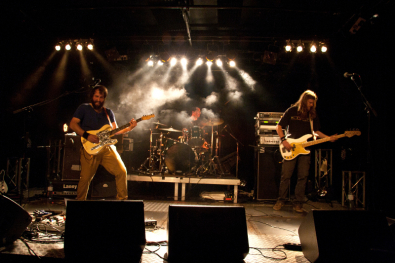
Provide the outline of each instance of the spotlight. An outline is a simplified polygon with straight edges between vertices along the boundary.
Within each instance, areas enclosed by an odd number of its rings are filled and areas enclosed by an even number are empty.
[[[174,57],[172,58],[171,58],[170,62],[171,66],[173,66],[177,63],[177,59]]]
[[[209,66],[213,65],[212,64],[212,61],[208,61],[205,63]]]
[[[235,61],[233,60],[232,59],[229,63],[230,68],[231,67],[235,67],[236,65]]]
[[[315,44],[313,42],[310,47],[310,52],[315,53],[317,50],[317,48]]]
[[[154,64],[155,63],[151,60],[150,60],[147,62],[148,66],[152,67]]]
[[[63,131],[66,132],[68,131],[68,125],[65,123],[63,126]]]
[[[222,67],[222,63],[223,64],[221,60],[219,59],[217,59],[216,62],[217,66]]]
[[[59,44],[55,46],[55,50],[58,51],[62,50],[61,49],[61,46]]]
[[[164,63],[160,60],[156,63],[160,66],[164,65],[162,64]]]
[[[298,45],[297,48],[297,52],[302,52],[303,50],[303,49],[302,45]]]
[[[87,47],[89,50],[93,50],[93,46],[90,42],[87,46]]]
[[[199,66],[203,64],[203,62],[202,58],[200,58],[196,61],[196,65]]]
[[[290,41],[291,40],[287,40],[287,43],[285,47],[286,52],[291,52],[292,51],[292,47]]]
[[[184,66],[188,65],[187,64],[187,59],[186,58],[182,58],[181,60],[181,64]]]
[[[326,45],[322,45],[321,48],[321,52],[323,53],[327,52],[327,46]]]
[[[65,48],[66,50],[70,50],[71,49],[71,45],[70,44],[66,44]]]
[[[82,51],[83,47],[81,44],[78,44],[77,46],[77,50]]]

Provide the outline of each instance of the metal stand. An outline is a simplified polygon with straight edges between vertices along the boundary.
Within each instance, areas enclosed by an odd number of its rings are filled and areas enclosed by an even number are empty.
[[[315,184],[316,190],[321,190],[330,186],[332,186],[332,150],[330,149],[317,149],[319,150],[315,150]]]
[[[236,147],[237,147],[236,151],[237,153],[236,170],[236,178],[238,178],[238,171],[239,155],[239,145],[240,143],[243,147],[244,145],[229,131],[228,130],[225,125],[224,131],[225,130],[236,142]]]
[[[23,190],[26,189],[29,191],[29,186],[30,164],[30,158],[15,158],[11,159],[7,159],[7,167],[5,176],[8,178],[9,182],[9,186],[13,187],[14,189],[10,191],[14,191],[19,195],[20,199],[20,203],[22,203],[23,197]]]
[[[365,172],[361,171],[342,171],[342,206],[348,205],[350,208],[354,208],[361,206],[364,210],[366,206],[365,200],[366,180]]]

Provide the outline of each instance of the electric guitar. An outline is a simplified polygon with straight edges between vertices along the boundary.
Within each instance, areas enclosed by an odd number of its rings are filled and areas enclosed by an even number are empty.
[[[99,139],[99,143],[93,143],[89,141],[82,137],[81,136],[81,141],[83,146],[87,153],[91,155],[95,155],[99,153],[103,148],[105,146],[109,145],[113,145],[117,143],[117,139],[111,139],[111,137],[115,135],[118,131],[122,130],[130,126],[130,122],[126,124],[113,130],[112,129],[111,125],[107,124],[101,127],[99,130],[87,131],[90,134],[96,135]],[[142,117],[136,120],[136,122],[139,122],[143,120],[148,120],[156,116],[152,114],[150,115],[145,115]]]
[[[307,150],[304,148],[310,146],[329,141],[332,139],[329,137],[324,138],[308,142],[307,140],[313,136],[311,134],[307,134],[297,139],[287,139],[287,141],[291,146],[292,147],[291,152],[287,150],[281,142],[280,145],[280,152],[284,160],[291,160],[295,158],[299,155],[301,154],[306,155],[310,153],[311,152]],[[338,138],[347,137],[351,137],[355,135],[359,136],[362,133],[359,131],[347,131],[343,134],[337,135],[334,137]]]

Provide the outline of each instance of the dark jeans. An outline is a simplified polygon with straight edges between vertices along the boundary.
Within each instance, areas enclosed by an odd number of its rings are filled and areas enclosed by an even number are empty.
[[[286,199],[291,177],[295,168],[295,165],[298,164],[297,171],[297,177],[298,175],[297,183],[295,189],[295,196],[297,202],[303,202],[305,197],[305,193],[306,183],[308,178],[311,159],[310,158],[310,154],[306,155],[300,155],[292,160],[284,160],[282,166],[280,187],[279,188],[279,200],[284,200]]]

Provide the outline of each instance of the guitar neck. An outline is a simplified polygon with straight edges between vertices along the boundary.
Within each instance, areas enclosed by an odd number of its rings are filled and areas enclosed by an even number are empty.
[[[306,147],[322,143],[326,142],[331,140],[331,137],[327,137],[325,138],[324,138],[312,141],[306,142],[301,145],[304,147]],[[336,138],[340,138],[345,137],[345,134],[335,135]]]
[[[130,123],[128,123],[126,124],[121,126],[115,129],[110,132],[110,136],[112,136],[116,133],[130,126]],[[142,118],[140,118],[135,121],[138,122],[142,121]]]

